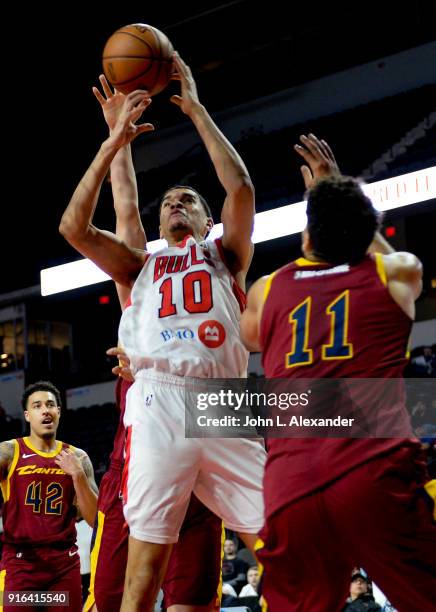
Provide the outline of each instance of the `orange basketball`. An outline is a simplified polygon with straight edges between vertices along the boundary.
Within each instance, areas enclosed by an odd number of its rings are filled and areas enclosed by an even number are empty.
[[[172,71],[172,55],[174,51],[173,46],[165,34],[152,26],[145,24],[131,24],[118,29],[107,41],[103,51],[103,68],[106,78],[116,89],[125,94],[129,93],[137,89],[146,89],[151,96],[160,92],[168,85]]]

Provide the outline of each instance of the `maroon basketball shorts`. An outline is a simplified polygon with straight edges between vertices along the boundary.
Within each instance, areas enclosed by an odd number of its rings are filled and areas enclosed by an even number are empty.
[[[3,609],[0,602],[0,610],[7,612],[16,612],[19,608],[9,602],[9,593],[12,597],[11,592],[42,592],[53,597],[50,605],[44,606],[40,604],[33,606],[27,603],[25,610],[46,610],[52,612],[64,612],[68,610],[72,612],[80,612],[82,608],[82,598],[80,568],[80,561],[77,546],[74,545],[68,548],[40,547],[19,547],[4,545],[0,567],[0,593],[4,591]],[[62,594],[66,594],[68,605],[57,605],[56,601],[60,604],[65,600]]]
[[[179,542],[173,548],[163,586],[166,607],[176,604],[197,605],[206,605],[220,596],[222,535],[222,521],[192,496],[180,534]],[[128,536],[128,528],[124,518],[122,504],[119,494],[121,483],[121,470],[111,468],[103,477],[100,485],[97,520],[94,529],[91,557],[91,573],[90,592],[83,611],[88,612],[95,601],[99,612],[112,612],[120,607],[123,593],[125,571],[127,562]]]
[[[258,557],[264,568],[263,589],[269,612],[335,612],[341,610],[349,593],[350,573],[353,566],[363,567],[386,595],[391,603],[400,610],[434,610],[436,587],[436,526],[432,520],[434,501],[425,491],[431,488],[423,486],[422,465],[419,449],[407,446],[373,459],[352,470],[329,485],[287,505],[269,517],[261,537],[266,545],[258,551]],[[293,468],[284,461],[283,470]]]

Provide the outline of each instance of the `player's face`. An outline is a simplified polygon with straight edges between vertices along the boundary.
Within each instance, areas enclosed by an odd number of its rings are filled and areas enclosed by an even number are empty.
[[[56,433],[58,427],[60,415],[60,409],[58,405],[54,394],[48,391],[36,391],[28,397],[26,408],[24,415],[26,420],[30,425],[31,432],[40,437],[53,437]]]
[[[356,596],[358,596],[362,594],[367,592],[367,590],[368,590],[366,581],[361,578],[357,578],[351,582],[350,589],[350,594]]]
[[[198,195],[192,190],[185,188],[178,188],[170,190],[165,194],[161,204],[160,219],[160,228],[161,238],[180,240],[186,235],[191,234],[194,236],[205,236],[211,225],[210,220],[207,216]]]

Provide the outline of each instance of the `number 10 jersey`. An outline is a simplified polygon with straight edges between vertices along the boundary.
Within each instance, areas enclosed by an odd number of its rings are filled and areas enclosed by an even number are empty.
[[[124,310],[120,323],[119,334],[120,341],[131,361],[132,370],[152,369],[178,376],[188,376],[206,378],[238,378],[246,375],[248,353],[240,340],[239,329],[240,314],[245,305],[245,295],[226,266],[224,253],[220,239],[198,243],[191,235],[176,246],[170,247],[149,255],[132,289],[130,305]]]

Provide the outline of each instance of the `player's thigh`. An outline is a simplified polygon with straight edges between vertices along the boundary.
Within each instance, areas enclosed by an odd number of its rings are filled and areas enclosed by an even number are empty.
[[[417,609],[429,609],[434,603],[436,589],[436,528],[432,516],[432,503],[422,487],[421,463],[418,449],[403,447],[389,454],[369,461],[338,481],[332,489],[328,507],[342,525],[344,531],[361,564],[374,579],[393,604],[400,609],[413,606]],[[403,584],[405,574],[409,577],[399,592],[398,584]]]
[[[189,498],[199,470],[201,446],[197,439],[185,439],[184,428],[184,396],[180,389],[169,386],[151,384],[148,380],[139,379],[128,391],[125,423],[127,427],[126,458],[123,476],[123,486],[124,514],[130,529],[130,534],[136,539],[158,544],[175,543],[189,502]]]
[[[203,441],[202,468],[195,485],[194,492],[203,503],[224,520],[225,526],[237,532],[257,534],[263,525],[263,477],[266,454],[262,443],[258,440],[242,439],[208,439]]]
[[[208,610],[213,609],[218,599],[221,577],[221,556],[223,536],[223,527],[221,519],[215,515],[196,498],[193,494],[180,533],[179,542],[174,546],[163,585],[165,604],[168,608],[177,604],[187,604],[195,606],[206,606]]]
[[[327,523],[322,493],[315,493],[288,505],[268,518],[261,535],[265,545],[256,552],[262,567],[262,592],[268,606],[268,612],[295,612],[306,611],[315,612],[338,611],[347,597],[351,567],[346,541],[340,535],[339,531]]]
[[[82,597],[82,588],[80,570],[80,563],[72,567],[65,569],[53,582],[50,587],[49,591],[55,598],[55,605],[51,604],[47,609],[51,612],[64,612],[66,608],[65,603],[64,596],[66,596],[68,601],[67,609],[71,612],[80,612],[83,606]]]

